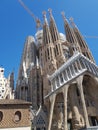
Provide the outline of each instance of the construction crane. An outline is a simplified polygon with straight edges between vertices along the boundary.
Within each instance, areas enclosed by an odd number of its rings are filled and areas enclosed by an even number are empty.
[[[98,37],[98,36],[90,36],[84,35],[84,38],[88,38],[97,39]]]
[[[22,0],[18,0],[18,1],[21,5],[33,18],[36,24],[36,27],[37,29],[41,27],[42,26],[39,18],[34,15],[30,9],[26,6]]]
[[[21,5],[33,18],[36,24],[36,28],[38,29],[38,28],[42,27],[42,25],[40,19],[34,15],[30,9],[26,6],[22,0],[18,0]],[[98,37],[98,36],[89,36],[85,35],[82,37],[87,38],[92,38],[97,39]],[[72,17],[70,18],[71,22],[73,22],[73,18]]]

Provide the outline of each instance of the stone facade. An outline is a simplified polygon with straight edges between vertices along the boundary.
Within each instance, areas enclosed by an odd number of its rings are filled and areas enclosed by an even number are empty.
[[[27,37],[27,38],[24,45],[23,53],[21,59],[19,70],[17,83],[16,86],[16,98],[28,101],[31,101],[30,97],[31,98],[28,92],[30,90],[28,80],[29,75],[28,77],[30,71],[29,71],[34,65],[35,67],[36,59],[36,52],[35,43],[34,45],[35,40],[34,37],[31,36]]]
[[[51,9],[49,9],[49,16],[50,14],[49,24],[46,16],[46,12],[43,12],[44,21],[42,30],[38,30],[35,36],[35,40],[34,45],[35,43],[37,52],[33,53],[33,57],[35,56],[37,60],[33,65],[29,62],[28,69],[26,67],[25,71],[27,76],[24,80],[25,85],[28,89],[23,90],[27,90],[27,94],[22,93],[20,90],[23,84],[17,85],[16,92],[23,95],[25,100],[28,100],[28,98],[25,99],[26,96],[30,96],[30,101],[32,101],[33,107],[36,111],[41,104],[42,108],[46,115],[48,124],[44,129],[53,130],[77,130],[94,125],[98,125],[98,111],[97,113],[98,105],[97,103],[98,99],[98,93],[97,95],[98,87],[98,69],[96,65],[93,57],[88,47],[86,42],[81,34],[79,30],[71,19],[71,25],[67,20],[63,12],[62,14],[64,22],[65,35],[61,36],[56,25]],[[19,76],[17,81],[22,81]],[[23,54],[27,53],[26,48]],[[21,99],[23,97],[17,97]],[[32,51],[34,52],[34,47]],[[26,80],[28,81],[26,85]],[[29,66],[32,65],[32,67]],[[65,39],[66,36],[66,41]],[[23,60],[22,63],[23,65]]]
[[[36,67],[32,67],[32,70],[31,68],[28,80],[30,85],[29,89],[30,88],[29,92],[30,96],[29,94],[30,100],[32,103],[32,105],[33,109],[38,110],[38,109],[40,105],[40,103],[41,105],[43,101],[42,96],[42,75],[41,70],[39,66],[34,66]]]
[[[0,129],[2,128],[3,130],[3,128],[5,129],[9,128],[7,129],[13,128],[11,129],[17,128],[21,128],[21,130],[23,126],[23,128],[28,127],[29,127],[29,130],[30,130],[31,125],[30,116],[30,108],[29,108],[31,104],[31,103],[20,100],[10,100],[12,99],[8,100],[9,99],[5,100],[7,99],[1,99],[0,102]]]

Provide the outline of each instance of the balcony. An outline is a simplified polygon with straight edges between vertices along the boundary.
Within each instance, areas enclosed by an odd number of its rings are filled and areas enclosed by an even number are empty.
[[[87,74],[95,77],[98,77],[98,68],[96,64],[95,64],[82,54],[80,53],[76,53],[66,62],[57,70],[51,75],[48,78],[51,84],[51,89],[48,94],[44,97],[46,99],[47,98],[58,90],[62,87],[63,87],[67,84],[71,83],[71,82],[75,81],[75,79],[81,75]]]

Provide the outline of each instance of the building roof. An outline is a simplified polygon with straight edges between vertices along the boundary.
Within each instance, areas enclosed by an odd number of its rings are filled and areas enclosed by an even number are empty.
[[[33,103],[29,102],[23,100],[15,99],[0,99],[0,105],[13,105],[11,104],[18,105],[16,104],[21,105],[33,105],[31,104]]]

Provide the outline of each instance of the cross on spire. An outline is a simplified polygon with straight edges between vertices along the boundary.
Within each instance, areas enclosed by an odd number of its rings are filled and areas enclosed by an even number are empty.
[[[48,10],[50,15],[52,15],[52,9],[50,7]]]
[[[44,18],[46,18],[46,11],[43,11],[42,13]]]
[[[68,24],[69,23],[65,16],[65,12],[63,11],[62,10],[61,14],[64,20],[65,24]]]
[[[45,24],[49,25],[48,24],[48,22],[46,16],[46,11],[43,11],[42,13],[44,18]]]
[[[37,18],[36,21],[36,27],[37,29],[42,26],[41,23],[40,19]]]
[[[64,10],[63,12],[62,10],[61,14],[64,19],[66,19],[65,14]]]

